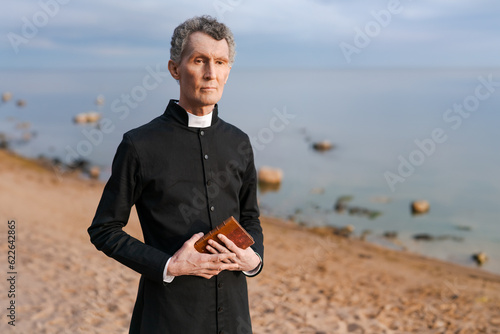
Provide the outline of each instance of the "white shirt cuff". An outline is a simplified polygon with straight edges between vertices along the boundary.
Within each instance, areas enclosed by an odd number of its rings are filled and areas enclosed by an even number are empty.
[[[249,277],[255,276],[261,270],[262,264],[262,259],[258,253],[256,251],[255,254],[259,257],[260,261],[260,263],[254,270],[248,271],[242,271],[243,274]]]
[[[166,283],[170,283],[174,280],[175,276],[169,275],[167,275],[167,272],[169,263],[172,258],[170,257],[167,262],[164,269],[163,276],[163,281]]]

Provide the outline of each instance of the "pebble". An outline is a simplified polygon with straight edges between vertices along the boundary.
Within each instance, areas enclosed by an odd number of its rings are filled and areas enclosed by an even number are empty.
[[[490,324],[497,327],[500,327],[500,317],[496,318],[494,318],[490,319]]]

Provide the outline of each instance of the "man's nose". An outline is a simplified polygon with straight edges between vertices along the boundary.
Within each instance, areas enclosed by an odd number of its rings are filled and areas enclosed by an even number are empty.
[[[211,61],[210,61],[206,63],[205,70],[205,78],[209,80],[212,80],[216,78],[215,63]]]

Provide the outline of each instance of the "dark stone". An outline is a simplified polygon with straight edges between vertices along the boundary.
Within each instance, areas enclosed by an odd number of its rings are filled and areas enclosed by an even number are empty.
[[[383,236],[386,238],[390,239],[394,239],[397,238],[397,234],[398,235],[396,231],[389,231],[385,232]]]
[[[432,235],[423,233],[421,234],[417,234],[413,236],[414,239],[420,241],[430,241],[434,240],[434,237]]]
[[[327,151],[333,149],[333,147],[334,147],[332,143],[326,140],[322,141],[313,143],[313,148],[318,151]]]

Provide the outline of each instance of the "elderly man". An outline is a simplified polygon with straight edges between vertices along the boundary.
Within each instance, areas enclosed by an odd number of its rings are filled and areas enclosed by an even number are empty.
[[[171,100],[164,113],[147,124],[125,133],[113,161],[112,174],[106,185],[94,219],[88,230],[93,244],[104,253],[141,274],[138,293],[130,325],[130,333],[188,333],[251,333],[246,276],[256,276],[262,268],[263,238],[256,196],[256,176],[253,155],[248,136],[237,128],[219,118],[217,103],[221,98],[235,55],[235,45],[232,33],[226,26],[205,15],[187,20],[175,29],[171,43],[171,58],[168,64],[169,71],[180,87],[179,101]],[[212,242],[207,247],[208,253],[198,253],[193,246],[196,241],[230,216],[234,216],[254,239],[256,244],[243,250],[226,237],[220,235],[221,244]],[[139,241],[122,230],[127,223],[132,205],[136,206],[145,242]]]

